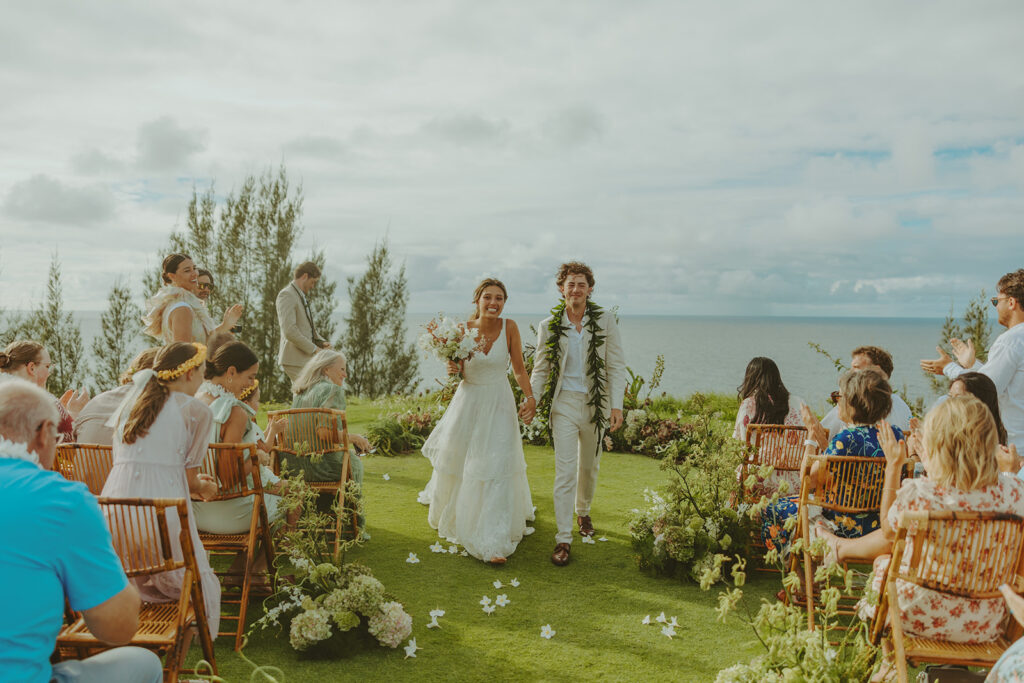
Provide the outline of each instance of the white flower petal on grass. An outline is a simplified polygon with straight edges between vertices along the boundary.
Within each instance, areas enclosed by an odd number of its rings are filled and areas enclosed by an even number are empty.
[[[445,551],[444,547],[438,542],[436,542],[430,546],[430,550],[434,553],[444,553]]]
[[[644,625],[648,625],[651,623],[651,619],[650,615],[647,615],[642,619],[641,624]]]
[[[596,542],[592,537],[588,536],[582,536],[581,539],[582,543],[587,544],[596,544]]]
[[[386,473],[382,475],[383,480],[388,481],[390,480],[390,475],[387,473]]]
[[[450,545],[448,548],[448,553],[453,554],[459,553],[457,545]]]
[[[518,578],[514,578],[510,581],[510,585],[513,587],[518,587],[520,584]]]
[[[405,658],[413,657],[414,659],[416,656],[415,652],[419,649],[416,643],[416,638],[409,639],[408,645],[404,648],[406,656]]]
[[[659,615],[655,620],[659,623],[667,623],[667,620],[668,621],[664,612],[661,612]]]
[[[603,536],[597,539],[597,540],[601,542],[607,542],[610,540],[606,537],[603,537]]]
[[[488,596],[484,595],[479,602],[480,605],[487,606],[491,604],[491,600]]]
[[[673,616],[670,621],[668,625],[674,628],[679,626],[676,616]]]
[[[413,564],[419,563],[420,561],[415,553],[410,552],[408,557],[406,559],[406,563]]]
[[[662,627],[661,633],[671,639],[676,635],[675,629],[670,625]]]
[[[445,615],[445,610],[438,608],[430,611],[429,616],[435,619],[441,617]]]
[[[495,580],[492,584],[495,589],[501,589],[503,586],[502,582],[499,580]]]
[[[425,626],[429,629],[432,628],[440,628],[440,626],[438,622],[436,617],[435,617]]]
[[[495,605],[503,607],[509,604],[511,601],[508,599],[506,594],[501,594],[496,597],[495,601]]]
[[[493,605],[487,605],[482,608],[483,610],[486,614],[490,614],[494,612],[497,606]]]
[[[469,556],[468,552],[465,550],[464,550],[460,552],[461,557],[462,556],[465,557]]]
[[[550,639],[554,636],[556,632],[552,628],[550,624],[548,624],[541,627],[541,631],[540,636],[546,639]]]

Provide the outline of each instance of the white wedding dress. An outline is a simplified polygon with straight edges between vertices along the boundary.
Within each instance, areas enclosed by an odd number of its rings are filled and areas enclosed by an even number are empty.
[[[422,452],[432,462],[434,473],[420,500],[429,504],[428,523],[445,539],[462,545],[470,555],[484,561],[511,555],[524,535],[534,531],[527,524],[534,516],[515,402],[507,376],[510,359],[506,337],[506,324],[503,320],[502,328],[489,353],[476,352],[465,364],[464,377],[446,411],[424,444]]]

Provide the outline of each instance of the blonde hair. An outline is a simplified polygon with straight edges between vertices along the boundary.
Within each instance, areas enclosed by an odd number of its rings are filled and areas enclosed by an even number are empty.
[[[340,351],[329,349],[320,349],[310,358],[294,381],[292,387],[292,394],[297,395],[302,394],[325,377],[324,371],[339,360],[345,361],[345,355]]]
[[[924,447],[927,454],[928,478],[938,484],[963,490],[975,490],[994,484],[998,477],[998,464],[996,456],[998,445],[997,429],[990,410],[978,398],[968,395],[948,399],[936,407],[927,415],[923,428]]]

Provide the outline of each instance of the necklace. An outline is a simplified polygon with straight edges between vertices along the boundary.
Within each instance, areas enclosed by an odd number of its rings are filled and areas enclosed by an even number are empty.
[[[205,380],[201,385],[197,393],[205,393],[215,397],[216,398],[227,397],[236,398],[234,394],[223,387],[208,380]]]

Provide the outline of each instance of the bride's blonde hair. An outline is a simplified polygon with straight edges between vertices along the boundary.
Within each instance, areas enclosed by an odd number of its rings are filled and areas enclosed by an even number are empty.
[[[998,444],[997,429],[991,412],[985,404],[975,397],[967,395],[948,399],[933,409],[926,418],[923,427],[924,448],[927,455],[928,478],[940,485],[949,486],[965,491],[979,489],[995,483],[998,477],[998,465],[996,455]]]
[[[469,317],[469,320],[476,320],[479,316],[479,300],[486,288],[493,286],[500,288],[504,295],[507,304],[508,298],[508,294],[505,285],[499,280],[495,278],[486,278],[480,282],[475,290],[472,301],[474,305],[473,311]]]

